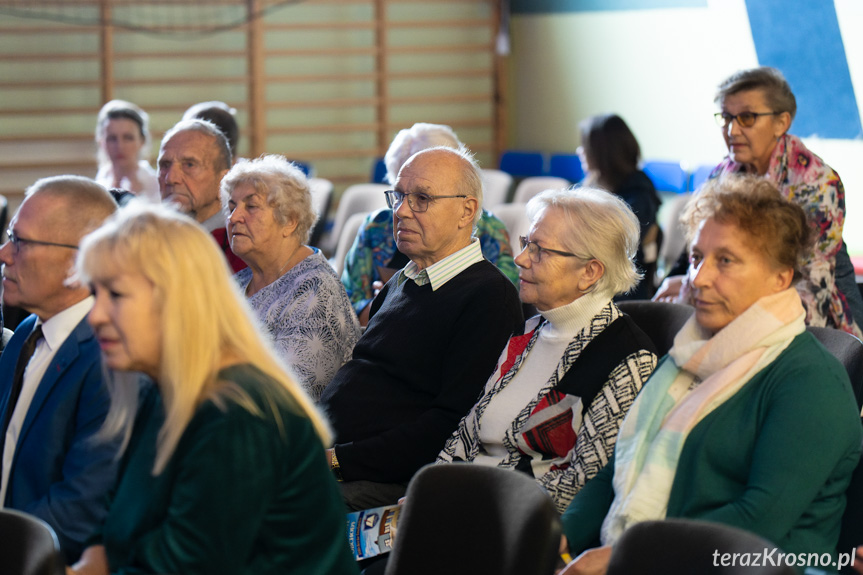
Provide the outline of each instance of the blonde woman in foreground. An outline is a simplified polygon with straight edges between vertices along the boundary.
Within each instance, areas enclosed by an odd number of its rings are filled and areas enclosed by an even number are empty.
[[[105,364],[113,374],[112,404],[102,435],[123,437],[125,448],[117,488],[102,532],[68,572],[82,574],[103,573],[263,574],[267,573],[326,574],[357,573],[346,543],[342,500],[324,459],[324,446],[330,441],[327,424],[271,350],[232,279],[224,259],[211,237],[191,219],[162,206],[131,206],[83,240],[77,266],[84,280],[90,283],[97,301],[89,317],[100,344]],[[156,382],[138,390],[138,371]]]

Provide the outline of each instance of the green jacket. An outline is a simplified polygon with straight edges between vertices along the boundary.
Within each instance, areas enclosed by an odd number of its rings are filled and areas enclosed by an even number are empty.
[[[794,339],[776,360],[746,383],[740,391],[694,426],[684,443],[669,498],[667,517],[713,521],[755,532],[789,553],[830,553],[834,555],[845,504],[845,492],[858,461],[863,433],[855,400],[845,369],[811,334],[805,332]],[[564,528],[573,555],[599,544],[599,530],[614,497],[612,484],[615,458],[579,492],[563,516]]]
[[[228,398],[224,411],[208,400],[198,408],[163,473],[152,476],[156,437],[163,420],[161,399],[157,393],[149,394],[140,408],[138,421],[122,463],[121,476],[102,535],[112,574],[169,573],[188,575],[292,574],[303,575],[355,574],[358,570],[347,545],[345,515],[340,491],[329,470],[322,445],[309,420],[284,398],[267,392],[274,384],[266,375],[246,364],[223,369],[219,378],[236,383],[264,414],[256,416]],[[284,428],[282,433],[268,402],[272,401]]]

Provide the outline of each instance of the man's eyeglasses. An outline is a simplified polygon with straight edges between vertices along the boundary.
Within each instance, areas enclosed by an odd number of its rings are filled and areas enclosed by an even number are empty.
[[[522,250],[527,250],[529,258],[535,263],[540,263],[542,257],[542,253],[545,252],[566,257],[573,257],[580,258],[576,254],[542,247],[537,242],[528,240],[524,235],[519,237]]]
[[[726,112],[718,112],[713,115],[718,126],[726,129],[732,121],[736,120],[741,127],[747,128],[752,127],[760,116],[770,116],[782,114],[784,112],[754,113],[756,112],[742,112],[736,115],[730,114]]]
[[[422,213],[427,211],[430,203],[437,199],[458,198],[465,198],[469,196],[465,195],[440,195],[434,196],[421,192],[405,193],[393,190],[384,191],[388,207],[394,210],[398,208],[406,197],[411,211],[417,213]]]
[[[14,253],[17,255],[22,245],[38,245],[60,247],[72,249],[78,249],[77,245],[66,244],[42,241],[22,238],[17,235],[11,227],[6,232],[9,242],[13,245]]]

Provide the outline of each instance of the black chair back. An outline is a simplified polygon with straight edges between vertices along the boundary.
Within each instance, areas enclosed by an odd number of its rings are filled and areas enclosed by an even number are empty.
[[[813,334],[844,366],[848,374],[857,400],[858,410],[863,406],[863,343],[855,337],[843,331],[831,328],[821,327],[808,327],[807,331]]]
[[[784,564],[755,567],[748,564],[744,566],[740,565],[740,555],[745,554],[764,556],[765,551],[777,548],[772,543],[750,532],[715,523],[680,519],[669,519],[660,521],[647,521],[636,524],[626,530],[614,546],[606,575],[690,575],[706,573],[728,575],[795,575],[797,570]],[[739,554],[735,565],[731,565],[733,554]],[[723,554],[727,554],[727,565],[722,565]]]
[[[674,337],[693,313],[693,308],[687,305],[661,302],[655,302],[646,300],[616,302],[619,309],[631,317],[653,342],[657,350],[658,357],[664,357],[673,345]]]
[[[400,515],[393,549],[385,571],[386,575],[476,575],[482,573],[493,573],[497,575],[550,575],[554,570],[557,560],[561,529],[559,515],[550,497],[527,475],[521,472],[477,465],[453,463],[426,466],[417,473],[409,485],[404,506]]]
[[[51,527],[43,521],[31,515],[8,509],[1,509],[0,514],[0,563],[0,575],[65,575],[64,561],[56,535]]]
[[[843,517],[838,546],[838,552],[846,553],[863,544],[863,459],[861,459],[856,468],[849,486],[846,491],[847,503]],[[857,573],[849,567],[844,567],[841,573]],[[863,417],[860,422],[863,424]]]

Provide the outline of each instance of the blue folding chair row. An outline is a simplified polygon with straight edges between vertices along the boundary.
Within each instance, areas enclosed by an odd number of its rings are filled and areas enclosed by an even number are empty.
[[[522,178],[542,176],[560,177],[568,180],[574,184],[584,179],[584,171],[579,157],[575,154],[556,153],[547,158],[544,153],[533,151],[519,151],[511,150],[503,153],[500,160],[500,169],[516,178]]]

